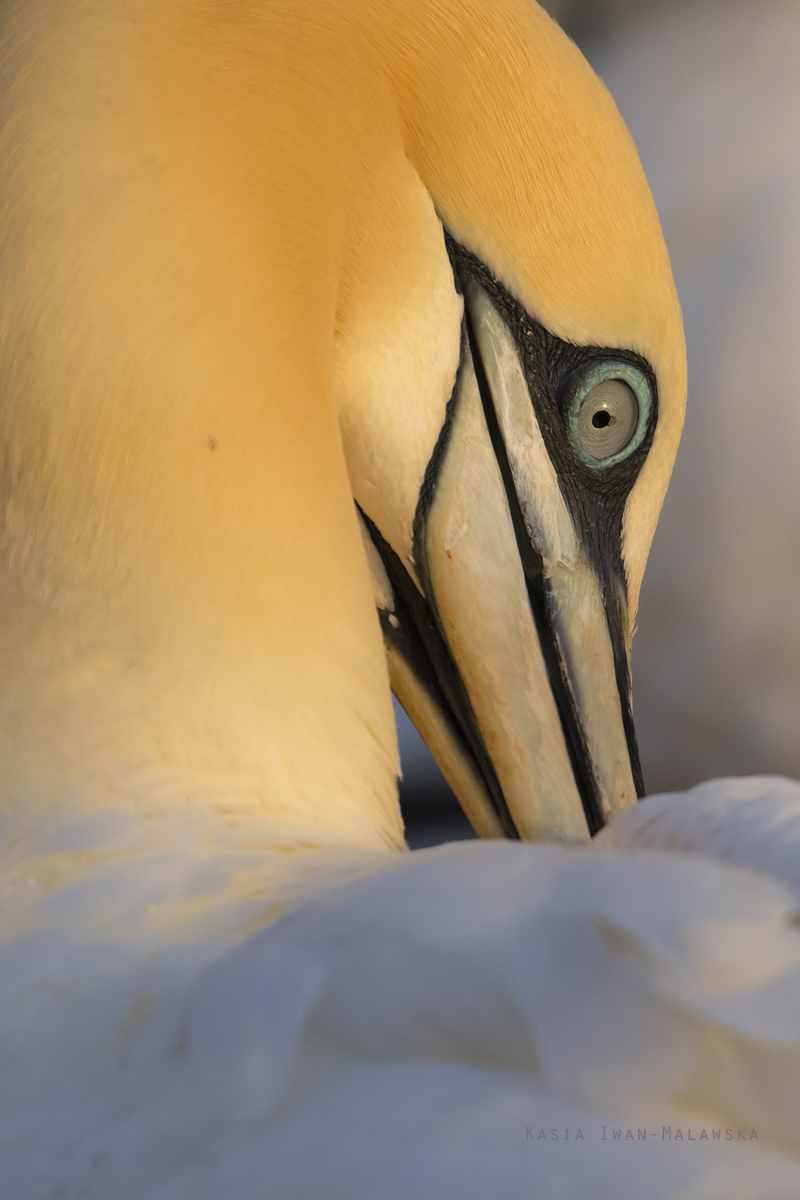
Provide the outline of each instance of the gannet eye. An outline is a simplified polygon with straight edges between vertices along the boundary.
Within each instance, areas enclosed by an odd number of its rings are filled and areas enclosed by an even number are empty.
[[[593,363],[571,377],[568,386],[568,430],[571,443],[579,458],[588,466],[595,469],[610,467],[628,457],[641,443],[645,434],[652,403],[650,386],[645,376],[635,366],[620,362]]]

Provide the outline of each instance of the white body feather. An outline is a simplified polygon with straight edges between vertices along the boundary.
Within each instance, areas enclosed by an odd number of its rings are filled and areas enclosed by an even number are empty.
[[[161,851],[148,850],[138,824],[114,832],[128,856],[103,862],[51,895],[42,857],[38,877],[11,847],[3,864],[7,905],[29,928],[0,950],[3,1060],[0,1135],[0,1193],[22,1200],[205,1200],[287,1197],[459,1197],[600,1196],[791,1200],[800,1190],[800,938],[792,890],[761,873],[676,854],[471,843],[396,856],[335,845],[304,849],[301,835],[276,825],[273,844],[242,848],[248,832],[199,822],[188,837],[186,826],[163,829]],[[800,785],[752,780],[708,785],[699,797],[654,798],[620,816],[600,842],[630,845],[654,812],[666,834],[681,828],[681,848],[704,849],[747,866],[754,805],[763,800],[774,856],[756,835],[752,866],[781,868],[781,840],[796,838]],[[702,838],[711,799],[734,833]],[[66,865],[67,830],[50,838],[53,868]],[[241,942],[244,931],[274,920],[277,905],[296,910]]]

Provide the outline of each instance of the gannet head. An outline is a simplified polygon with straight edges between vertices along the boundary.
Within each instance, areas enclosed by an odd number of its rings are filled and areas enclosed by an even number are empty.
[[[354,211],[339,291],[335,352],[337,402],[350,481],[361,516],[394,691],[427,741],[477,830],[484,835],[582,841],[643,792],[630,706],[629,652],[641,578],[680,436],[685,400],[685,357],[680,311],[655,209],[634,146],[608,93],[576,48],[538,6],[516,0],[485,6],[467,0],[456,8],[415,2],[384,14],[369,34],[391,92]]]
[[[482,834],[581,840],[637,794],[638,776],[629,707],[628,648],[642,570],[677,445],[685,396],[681,319],[656,214],[633,146],[604,87],[546,14],[526,0],[303,0],[287,5],[90,4],[13,6],[3,44],[4,168],[0,175],[2,537],[0,541],[0,725],[14,732],[0,746],[3,805],[45,830],[56,806],[71,821],[110,810],[194,820],[198,808],[250,825],[276,820],[370,847],[403,845],[383,629],[392,683]]]

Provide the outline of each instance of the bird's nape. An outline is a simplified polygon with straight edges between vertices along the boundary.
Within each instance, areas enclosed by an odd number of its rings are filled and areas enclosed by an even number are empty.
[[[159,778],[165,795],[234,795],[234,809],[286,814],[370,844],[401,844],[391,710],[374,597],[382,620],[392,680],[481,834],[584,841],[641,790],[630,711],[628,657],[641,572],[677,444],[685,395],[680,315],[656,214],[633,146],[607,92],[571,43],[535,4],[362,6],[357,0],[320,0],[238,22],[145,4],[129,26],[122,7],[92,0],[79,20],[60,9],[51,26],[15,9],[7,36],[27,66],[6,73],[7,103],[26,117],[8,125],[3,279],[7,294],[2,429],[9,460],[7,586],[7,632],[11,709],[27,712],[43,687],[51,699],[37,733],[23,716],[6,764],[8,778],[45,810],[69,786],[91,806],[113,804],[103,781],[117,778],[126,802],[142,803],[140,779]],[[50,644],[72,644],[85,671],[50,671]]]

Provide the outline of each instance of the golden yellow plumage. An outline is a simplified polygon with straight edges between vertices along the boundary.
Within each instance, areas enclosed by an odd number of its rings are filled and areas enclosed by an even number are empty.
[[[0,564],[0,688],[3,921],[0,931],[0,1193],[24,1200],[82,1194],[88,1200],[283,1195],[520,1197],[551,1192],[647,1195],[650,1178],[589,1155],[548,1176],[526,1156],[525,1121],[598,1126],[602,1110],[687,1123],[703,1104],[717,1124],[744,1114],[773,1140],[769,1157],[711,1158],[722,1183],[796,1195],[796,1169],[780,1154],[794,1078],[766,1097],[747,1086],[797,1034],[797,936],[785,924],[792,897],[775,882],[704,862],[505,843],[405,855],[394,781],[398,765],[387,668],[454,778],[480,832],[579,842],[636,797],[626,652],[644,561],[677,446],[686,389],[680,315],[657,219],[633,146],[602,84],[536,4],[185,1],[29,0],[4,9],[0,42],[0,434],[3,525]],[[592,371],[609,369],[638,433],[603,461],[583,455],[570,422]],[[676,1153],[675,1189],[705,1196],[706,1168]],[[698,1082],[715,1052],[726,1060],[710,1088]],[[546,347],[534,365],[520,348],[526,337]]]
[[[413,507],[456,371],[460,314],[439,221],[487,263],[531,314],[567,340],[631,348],[650,358],[657,374],[661,409],[652,450],[626,507],[624,549],[631,609],[677,442],[685,394],[680,317],[656,217],[636,155],[609,96],[572,45],[536,5],[310,3],[286,5],[109,4],[105,1],[72,8],[44,3],[16,8],[6,16],[3,285],[5,293],[2,437],[6,469],[5,725],[19,730],[4,757],[5,795],[44,805],[69,789],[87,806],[144,805],[155,786],[163,803],[221,803],[249,814],[290,814],[372,844],[402,843],[393,780],[397,767],[384,661],[350,494],[366,506],[400,553],[409,554]]]

